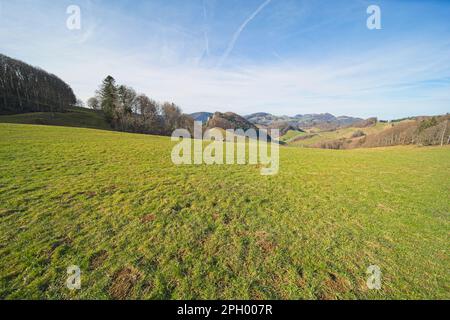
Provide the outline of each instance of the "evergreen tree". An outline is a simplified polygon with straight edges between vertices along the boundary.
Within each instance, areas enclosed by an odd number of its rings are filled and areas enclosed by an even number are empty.
[[[112,122],[114,118],[119,101],[118,96],[118,90],[116,86],[115,80],[112,76],[107,76],[103,81],[97,93],[99,98],[101,111],[102,109],[108,122]]]

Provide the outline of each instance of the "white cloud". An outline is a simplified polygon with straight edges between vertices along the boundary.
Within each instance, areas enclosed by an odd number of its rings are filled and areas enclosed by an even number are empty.
[[[146,54],[119,55],[109,51],[96,52],[96,56],[108,57],[99,61],[94,61],[79,57],[80,61],[68,64],[60,69],[61,76],[69,82],[83,99],[87,99],[105,76],[109,74],[113,75],[118,82],[134,86],[138,91],[146,93],[159,100],[168,100],[177,103],[187,112],[193,112],[201,110],[220,111],[234,111],[243,114],[260,111],[267,111],[279,114],[293,114],[315,112],[329,112],[362,116],[379,115],[389,117],[404,114],[411,114],[428,104],[438,111],[448,101],[449,95],[442,87],[419,88],[412,98],[407,91],[408,86],[428,80],[449,77],[450,68],[438,68],[443,63],[450,67],[450,56],[448,50],[431,50],[424,44],[417,51],[411,51],[409,47],[403,43],[403,50],[398,50],[388,56],[376,52],[337,59],[316,62],[298,61],[241,67],[233,70],[199,67],[187,64],[180,64],[165,67],[155,64],[149,63]],[[423,57],[419,52],[433,53],[426,62],[419,66],[415,63]],[[78,68],[83,63],[84,69]]]
[[[219,65],[218,63],[219,68],[226,60],[235,47],[235,45],[241,34],[245,29],[248,24],[268,5],[270,4],[271,0],[267,0],[259,6],[239,27],[235,33],[234,33],[232,38],[228,46],[220,60]]]

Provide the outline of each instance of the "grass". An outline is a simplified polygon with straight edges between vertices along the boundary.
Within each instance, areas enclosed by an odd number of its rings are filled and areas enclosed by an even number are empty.
[[[106,121],[102,113],[86,108],[81,108],[73,107],[64,112],[56,112],[52,113],[48,112],[38,112],[21,114],[7,115],[0,115],[0,123],[12,123],[25,124],[46,125],[78,127],[108,130],[112,129]]]
[[[174,166],[169,158],[173,143],[167,138],[76,128],[0,124],[0,299],[251,299],[363,299],[450,298],[449,275],[450,149],[406,147],[341,151],[282,147],[280,173],[275,176],[261,176],[258,166]],[[365,272],[370,265],[379,265],[383,274],[381,291],[367,290]],[[82,274],[82,290],[69,292],[65,285],[69,265],[80,265]]]
[[[366,135],[373,134],[377,133],[389,128],[389,124],[383,123],[377,123],[375,126],[363,128],[359,128],[351,127],[343,128],[332,131],[321,131],[315,132],[315,135],[310,138],[301,140],[293,141],[288,144],[293,146],[308,147],[318,144],[343,138],[351,138],[353,133],[357,131],[363,131]]]
[[[281,137],[280,136],[280,141],[284,142],[288,142],[295,138],[300,137],[306,135],[306,134],[307,133],[296,130],[289,130],[286,134]]]

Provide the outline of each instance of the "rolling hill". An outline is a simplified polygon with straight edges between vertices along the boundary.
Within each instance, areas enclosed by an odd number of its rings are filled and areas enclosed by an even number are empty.
[[[311,147],[320,148],[322,144],[342,139],[350,139],[354,133],[358,131],[362,131],[366,135],[368,135],[380,132],[388,128],[389,125],[385,123],[379,123],[374,126],[366,127],[363,128],[359,127],[347,127],[334,130],[329,130],[323,131],[316,128],[312,128],[308,130],[306,135],[302,135],[290,140],[290,145],[294,146],[305,147]]]
[[[243,117],[235,113],[229,112],[223,113],[217,112],[213,114],[213,115],[206,124],[207,129],[220,128],[225,130],[230,129],[241,129],[245,131],[251,129],[258,130],[258,128],[252,123],[248,121]]]
[[[307,135],[299,135],[288,140],[291,146],[295,146],[334,149],[344,149],[381,147],[401,145],[419,145],[423,146],[438,145],[446,145],[450,144],[450,115],[442,115],[444,116],[422,117],[417,117],[413,119],[399,121],[389,123],[385,122],[377,122],[376,119],[371,119],[346,127],[333,130],[328,130],[324,131],[314,128],[310,130]]]
[[[194,120],[195,121],[200,121],[204,123],[206,123],[213,115],[213,113],[205,112],[196,112],[198,113],[193,113],[188,116],[191,116]]]
[[[16,59],[11,58],[0,53],[0,114],[10,114],[32,112],[45,112],[64,111],[71,106],[75,105],[76,101],[76,97],[71,87],[57,76],[38,67],[35,67]]]
[[[66,112],[37,112],[8,115],[0,115],[0,123],[32,124],[39,125],[48,125],[59,126],[76,127],[91,128],[96,129],[111,130],[111,126],[106,121],[102,112],[96,111],[90,109],[84,108],[71,107]]]

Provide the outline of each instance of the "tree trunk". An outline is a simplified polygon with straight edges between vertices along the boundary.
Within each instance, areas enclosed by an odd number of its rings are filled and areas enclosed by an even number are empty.
[[[448,122],[448,120],[446,120],[445,123],[441,139],[441,148],[444,144],[444,140],[445,134],[447,130]]]

